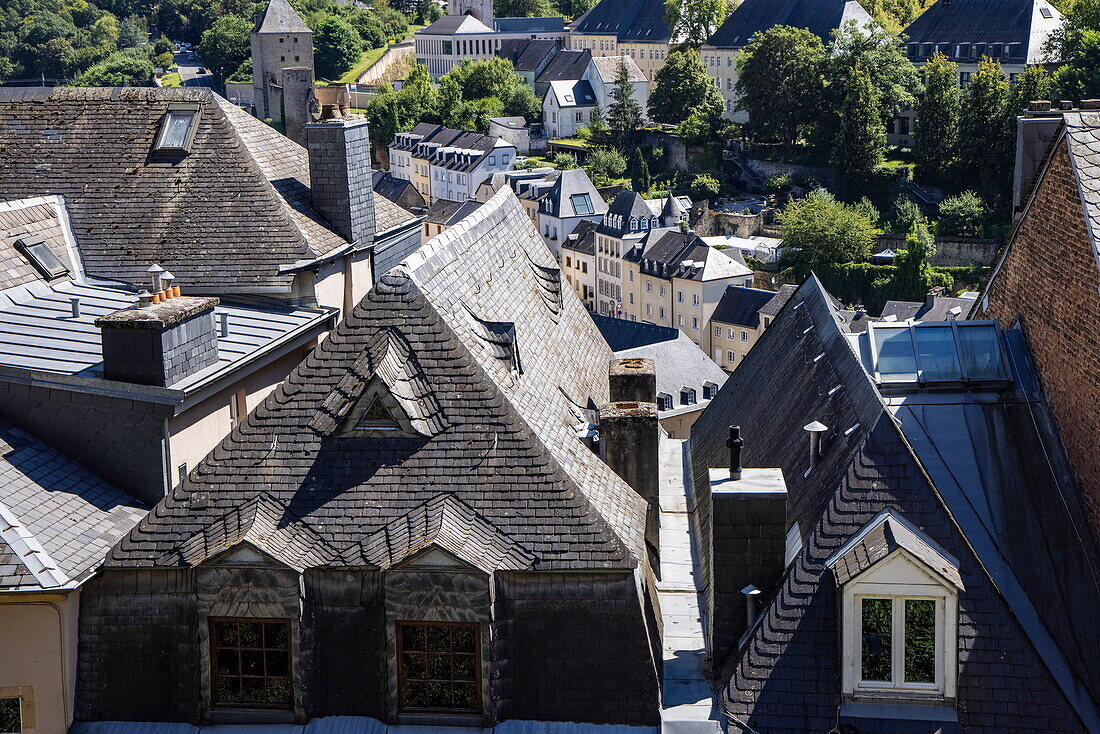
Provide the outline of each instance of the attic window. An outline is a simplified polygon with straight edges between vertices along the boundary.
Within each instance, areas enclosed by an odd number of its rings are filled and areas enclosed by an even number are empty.
[[[703,384],[703,395],[704,399],[713,399],[716,395],[718,391],[718,387],[717,384],[708,381]]]
[[[663,411],[672,410],[673,408],[673,401],[672,396],[666,393],[657,393],[657,405],[659,410]]]
[[[1045,7],[1040,7],[1040,12],[1043,18],[1047,19],[1051,19],[1053,17],[1050,8],[1043,6]]]
[[[576,215],[590,215],[594,213],[594,209],[590,194],[584,193],[582,194],[576,194],[569,196]]]
[[[41,237],[29,237],[16,240],[15,246],[31,264],[46,280],[51,280],[67,274],[69,270],[53,252]]]
[[[190,151],[197,126],[198,110],[196,106],[175,106],[170,106],[162,121],[154,147],[154,152],[186,154]]]

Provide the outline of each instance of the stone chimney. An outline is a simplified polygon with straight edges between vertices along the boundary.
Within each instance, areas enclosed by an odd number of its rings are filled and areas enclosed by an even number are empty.
[[[312,205],[344,238],[361,247],[373,243],[375,231],[375,220],[371,158],[371,147],[366,119],[344,115],[347,106],[343,96],[347,94],[346,88],[329,88],[316,89],[320,112],[320,120],[305,125],[309,162]]]
[[[219,361],[214,307],[219,303],[218,298],[177,296],[158,303],[147,303],[114,312],[95,320],[95,324],[101,331],[104,375],[105,379],[162,387],[168,387]]]
[[[730,466],[710,469],[711,524],[709,541],[710,547],[703,550],[710,558],[707,588],[708,644],[713,665],[719,666],[762,610],[756,599],[767,601],[785,569],[787,492],[781,469],[742,468],[740,462],[743,440],[737,427],[731,427],[729,446]]]
[[[659,423],[656,402],[618,401],[599,407],[599,431],[605,462],[614,471],[648,503],[645,536],[647,542],[655,549],[659,549]]]
[[[631,401],[636,402],[656,402],[656,385],[655,366],[653,360],[641,358],[611,359],[609,374],[609,395],[611,402]]]

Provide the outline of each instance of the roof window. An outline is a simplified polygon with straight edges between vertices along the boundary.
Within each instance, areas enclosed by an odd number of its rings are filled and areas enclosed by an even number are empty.
[[[154,146],[154,152],[186,154],[190,152],[197,126],[199,111],[197,105],[180,105],[174,104],[169,106],[168,110],[164,116]]]
[[[50,280],[63,276],[69,272],[68,268],[55,254],[49,247],[41,236],[16,239],[15,244],[16,248],[45,279]]]
[[[1045,6],[1040,6],[1040,12],[1043,18],[1047,19],[1051,19],[1053,17],[1052,12],[1050,8]]]
[[[924,383],[1002,381],[1008,378],[996,324],[992,322],[964,322],[950,321],[882,326],[869,324],[870,344],[873,356],[875,377],[882,383],[898,383],[915,382]]]
[[[594,213],[594,207],[589,193],[576,194],[569,196],[576,215],[590,215]]]

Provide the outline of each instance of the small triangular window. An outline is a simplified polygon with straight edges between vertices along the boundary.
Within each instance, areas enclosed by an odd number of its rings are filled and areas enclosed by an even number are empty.
[[[400,430],[400,425],[383,404],[378,396],[372,396],[371,401],[364,411],[361,418],[355,425],[354,430]]]
[[[420,436],[413,426],[408,415],[383,381],[374,376],[368,383],[355,404],[348,413],[338,434],[345,437],[379,437]]]

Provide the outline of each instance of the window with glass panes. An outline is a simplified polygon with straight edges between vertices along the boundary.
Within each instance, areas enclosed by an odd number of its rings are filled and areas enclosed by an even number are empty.
[[[13,697],[11,698],[0,698],[0,734],[18,734],[22,732],[21,706],[21,699]]]
[[[288,620],[222,619],[211,619],[213,703],[266,708],[290,708],[293,701],[290,674],[290,626]]]
[[[885,597],[861,597],[860,602],[860,626],[861,638],[859,664],[860,687],[938,690],[936,663],[938,606],[943,602],[935,599]]]
[[[402,711],[439,711],[476,713],[480,711],[480,633],[477,624],[423,622],[397,622],[399,670],[399,702]]]

